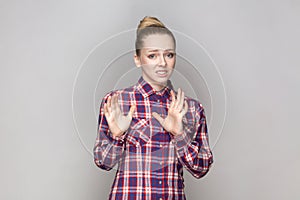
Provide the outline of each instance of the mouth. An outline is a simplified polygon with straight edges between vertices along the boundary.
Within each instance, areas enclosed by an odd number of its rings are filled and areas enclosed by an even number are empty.
[[[166,76],[168,72],[167,70],[159,70],[155,72],[157,73],[157,74],[161,76]]]

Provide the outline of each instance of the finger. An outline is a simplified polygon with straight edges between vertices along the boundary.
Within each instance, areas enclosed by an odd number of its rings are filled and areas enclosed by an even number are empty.
[[[173,90],[171,90],[171,98],[172,96],[171,101],[170,108],[174,108],[175,102],[176,102],[175,95]]]
[[[110,115],[110,113],[108,111],[107,104],[106,102],[104,105],[104,114],[106,117],[107,119]]]
[[[179,98],[178,108],[181,112],[182,111],[184,102],[184,93],[181,89],[180,100]]]
[[[157,119],[160,124],[162,125],[164,120],[158,113],[154,112],[153,111],[152,116],[156,119]]]
[[[185,100],[184,104],[185,102],[184,108],[182,114],[183,117],[187,112],[188,110],[188,104],[186,100]]]
[[[178,105],[180,101],[181,94],[181,90],[182,89],[178,88],[177,96],[176,97],[176,101],[174,106],[177,110],[178,109]]]
[[[109,96],[107,100],[107,105],[110,109],[111,105],[111,96]]]
[[[117,92],[115,95],[115,105],[118,105],[118,101],[119,95]]]
[[[121,111],[120,106],[118,102],[119,94],[116,94],[115,96],[114,107],[115,105],[115,110],[120,111],[120,109]]]
[[[108,114],[109,113],[110,115],[111,111],[111,102],[112,100],[110,95],[107,100],[106,106]]]
[[[136,106],[135,105],[131,105],[129,112],[127,116],[131,118],[132,118],[134,112],[136,108]]]
[[[113,94],[111,100],[111,106],[112,110],[115,110],[116,108],[116,102],[115,104],[116,100],[116,94]]]
[[[119,94],[116,93],[114,97],[114,109],[118,111],[119,109],[120,111],[120,105],[118,104],[118,100]]]

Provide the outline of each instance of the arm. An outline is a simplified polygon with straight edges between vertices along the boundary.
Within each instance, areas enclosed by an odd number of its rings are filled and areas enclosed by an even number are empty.
[[[195,115],[196,119],[196,124],[194,128],[189,127],[185,127],[182,134],[174,136],[174,142],[178,158],[182,165],[185,166],[188,171],[196,178],[200,178],[207,174],[213,162],[213,155],[211,150],[209,146],[207,125],[206,120],[204,109],[200,103],[198,102]],[[190,138],[188,133],[192,131],[194,138]]]
[[[119,137],[113,137],[113,135],[109,128],[109,126],[106,118],[104,112],[104,105],[107,101],[109,96],[112,96],[109,92],[102,100],[100,107],[98,123],[97,136],[93,151],[94,153],[94,161],[97,166],[102,169],[109,170],[111,170],[119,160],[122,156],[124,148],[124,138],[125,134]]]
[[[151,113],[160,123],[167,132],[170,132],[173,137],[178,158],[182,165],[186,167],[191,174],[197,178],[203,177],[208,171],[210,167],[213,162],[213,156],[211,151],[209,147],[207,130],[206,117],[202,105],[198,102],[196,103],[195,112],[195,119],[196,123],[189,127],[183,125],[183,117],[187,113],[188,109],[188,104],[184,97],[184,93],[179,87],[177,97],[175,97],[175,93],[171,90],[172,101],[168,109],[168,114],[166,118],[162,118],[157,112]],[[194,135],[193,139],[190,138],[188,133],[192,133]]]

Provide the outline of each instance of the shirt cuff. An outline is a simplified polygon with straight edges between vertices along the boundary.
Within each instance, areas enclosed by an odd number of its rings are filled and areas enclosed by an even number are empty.
[[[111,133],[109,130],[109,134],[111,138],[112,144],[116,146],[123,146],[125,139],[125,133],[127,132],[123,133],[123,135],[113,138]]]
[[[173,137],[173,142],[174,140],[175,145],[177,148],[178,149],[182,148],[186,146],[190,143],[191,140],[187,133],[184,130],[183,133],[179,135]]]

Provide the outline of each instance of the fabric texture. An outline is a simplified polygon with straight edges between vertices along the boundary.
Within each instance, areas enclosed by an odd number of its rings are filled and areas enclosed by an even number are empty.
[[[107,170],[116,169],[116,173],[108,199],[119,200],[150,200],[171,199],[177,200],[186,199],[184,191],[183,166],[196,178],[200,178],[207,174],[213,162],[213,155],[209,146],[208,131],[204,109],[200,102],[189,97],[185,97],[188,103],[188,111],[183,118],[183,124],[184,130],[183,134],[174,137],[171,133],[165,131],[158,121],[150,114],[155,111],[165,118],[168,112],[168,108],[171,102],[171,97],[170,92],[173,88],[171,82],[163,89],[159,91],[155,91],[150,84],[145,81],[141,76],[136,84],[124,89],[116,90],[110,92],[105,95],[101,102],[99,113],[97,135],[94,150],[94,161],[96,165],[102,169]],[[131,105],[135,104],[136,108],[129,128],[121,137],[113,139],[105,117],[103,107],[108,97],[115,93],[119,93],[119,97],[118,102],[124,115],[128,114]]]

